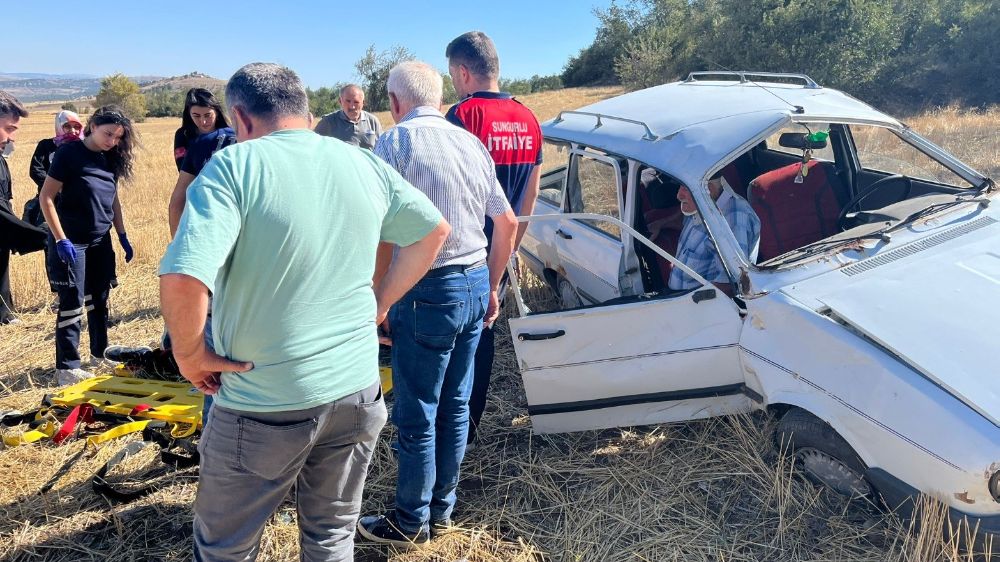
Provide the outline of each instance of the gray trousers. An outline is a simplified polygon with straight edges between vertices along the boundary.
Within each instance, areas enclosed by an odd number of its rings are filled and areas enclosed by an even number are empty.
[[[305,410],[265,413],[235,411],[217,406],[213,407],[199,446],[201,457],[199,487],[195,503],[194,534],[194,559],[200,561],[256,560],[264,525],[295,484],[302,561],[353,561],[354,536],[368,466],[380,431],[386,422],[387,414],[379,384],[375,383],[368,388],[328,404]]]

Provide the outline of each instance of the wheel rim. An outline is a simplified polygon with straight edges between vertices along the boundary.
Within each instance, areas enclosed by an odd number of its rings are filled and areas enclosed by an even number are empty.
[[[562,278],[559,282],[559,297],[563,308],[573,308],[581,306],[582,302],[569,282]]]
[[[829,487],[840,494],[848,496],[867,496],[871,494],[871,488],[860,473],[839,459],[815,448],[803,447],[795,451],[795,459],[802,469],[813,479]]]

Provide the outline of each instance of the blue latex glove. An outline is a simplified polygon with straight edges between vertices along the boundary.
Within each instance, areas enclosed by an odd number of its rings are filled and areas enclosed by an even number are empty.
[[[59,258],[65,263],[70,264],[74,264],[77,259],[77,255],[75,247],[71,241],[67,239],[56,241],[56,250]]]
[[[133,258],[134,254],[134,250],[127,237],[127,234],[123,232],[118,235],[119,241],[124,251],[124,255],[126,263],[130,262]]]

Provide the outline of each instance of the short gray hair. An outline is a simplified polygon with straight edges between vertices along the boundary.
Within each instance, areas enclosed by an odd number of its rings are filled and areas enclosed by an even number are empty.
[[[363,88],[356,84],[352,83],[343,86],[339,92],[339,96],[342,97],[350,90],[358,90],[364,98],[365,93]]]
[[[422,61],[411,60],[399,63],[389,71],[387,88],[389,93],[393,94],[402,103],[420,106],[440,107],[442,101],[443,79],[440,73],[432,66]]]
[[[288,68],[274,63],[258,63],[248,64],[239,69],[228,81],[225,92],[227,105],[230,109],[239,107],[249,114],[267,121],[274,121],[280,118],[289,116],[304,117],[309,115],[308,98],[303,84],[295,72]]]
[[[3,90],[0,90],[0,117],[8,116],[18,118],[28,117],[29,113],[19,101],[16,97]]]
[[[486,34],[480,31],[471,31],[461,35],[453,40],[447,45],[445,54],[451,64],[463,65],[474,75],[490,79],[497,79],[499,75],[499,60],[494,43]]]

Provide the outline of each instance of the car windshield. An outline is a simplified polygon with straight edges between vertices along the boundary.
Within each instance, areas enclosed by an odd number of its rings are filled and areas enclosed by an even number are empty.
[[[906,142],[890,130],[883,127],[851,125],[850,130],[856,149],[859,165],[863,173],[892,175],[897,174],[917,180],[966,189],[974,187],[955,173]]]
[[[746,188],[746,198],[762,222],[758,265],[769,268],[797,262],[838,248],[855,247],[864,240],[879,239],[907,224],[976,197],[979,190],[956,173],[910,144],[890,129],[876,126],[815,123],[793,123],[776,132],[724,169],[739,168],[753,172]]]

